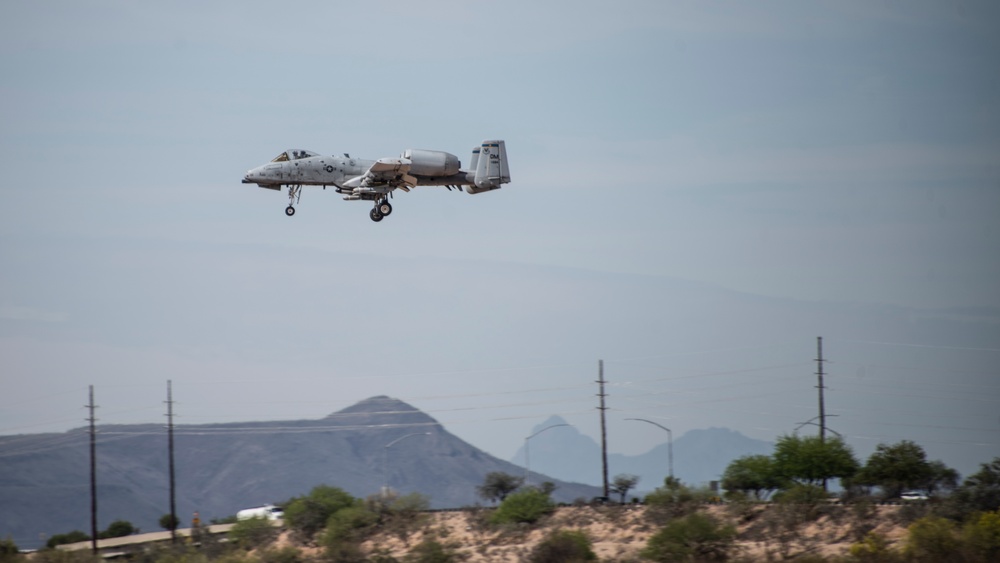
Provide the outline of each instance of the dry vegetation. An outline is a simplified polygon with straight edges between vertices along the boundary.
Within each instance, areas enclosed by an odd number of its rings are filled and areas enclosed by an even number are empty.
[[[414,547],[430,539],[453,551],[462,560],[469,562],[524,562],[536,545],[552,531],[558,529],[582,530],[590,538],[594,551],[601,561],[616,562],[640,561],[639,553],[659,527],[646,517],[646,508],[641,506],[616,506],[598,507],[562,507],[535,525],[498,527],[488,525],[482,512],[450,512],[430,514],[405,534],[399,530],[379,532],[368,539],[361,545],[363,553],[392,557],[402,562]],[[784,506],[716,505],[700,509],[736,527],[739,533],[732,560],[759,561],[782,560],[810,554],[833,557],[846,555],[851,545],[861,540],[870,530],[882,534],[893,544],[906,535],[906,525],[917,515],[910,507],[861,505],[842,506],[834,505],[805,509]],[[314,548],[303,551],[306,557],[321,557],[321,550]],[[287,537],[283,537],[278,544],[289,545]]]

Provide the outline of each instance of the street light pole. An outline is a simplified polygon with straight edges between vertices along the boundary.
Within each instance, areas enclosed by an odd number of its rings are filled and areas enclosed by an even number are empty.
[[[673,467],[672,438],[672,431],[668,428],[658,423],[646,419],[636,418],[628,418],[625,420],[633,420],[646,422],[659,427],[668,433],[668,454],[669,476],[672,480],[674,476]]]
[[[530,485],[530,461],[529,440],[547,430],[562,426],[571,426],[573,425],[563,423],[565,424],[558,424],[546,427],[525,438],[525,455],[526,459],[525,474],[525,485]]]
[[[388,451],[391,446],[407,438],[422,435],[430,435],[432,432],[423,432],[419,433],[413,433],[405,435],[390,442],[385,445],[383,451],[383,465],[382,469],[383,477],[383,486],[382,495],[385,496],[388,492],[388,474],[387,470],[388,462]]]

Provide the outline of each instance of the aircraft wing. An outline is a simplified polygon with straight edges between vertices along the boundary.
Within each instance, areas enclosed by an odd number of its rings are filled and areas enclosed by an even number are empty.
[[[368,188],[379,187],[400,188],[407,190],[417,185],[417,178],[409,174],[412,162],[407,158],[381,158],[375,161],[363,175],[352,178],[345,182],[344,186],[350,188]]]

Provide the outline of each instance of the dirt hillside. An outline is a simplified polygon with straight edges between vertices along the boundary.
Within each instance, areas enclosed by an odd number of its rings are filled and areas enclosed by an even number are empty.
[[[468,562],[521,562],[552,530],[563,529],[584,531],[590,538],[595,552],[602,561],[635,561],[651,536],[660,529],[643,506],[620,506],[598,507],[562,507],[536,525],[498,529],[484,524],[484,512],[443,512],[424,515],[420,522],[404,530],[382,532],[365,542],[362,547],[366,553],[390,555],[400,560],[415,546],[426,540],[433,540],[463,555]],[[854,506],[829,505],[811,509],[794,507],[764,506],[739,507],[716,505],[699,509],[737,528],[738,538],[732,555],[734,559],[758,560],[779,559],[807,553],[828,556],[843,555],[869,531],[876,531],[895,544],[905,535],[909,507],[864,505]]]

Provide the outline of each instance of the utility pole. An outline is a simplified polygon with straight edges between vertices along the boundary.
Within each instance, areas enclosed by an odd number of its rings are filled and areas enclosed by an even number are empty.
[[[824,397],[824,383],[823,379],[824,373],[823,368],[822,337],[817,337],[817,357],[816,361],[818,366],[817,377],[818,375],[818,382],[819,420],[820,433],[819,435],[821,444],[825,443],[826,425],[826,421]]]
[[[167,415],[168,419],[168,448],[169,470],[169,492],[170,496],[169,503],[170,506],[171,542],[176,544],[176,529],[179,523],[176,516],[175,495],[175,475],[174,452],[173,427],[173,411],[172,388],[172,381],[168,379],[168,397],[166,402],[168,407]]]
[[[606,395],[604,386],[605,382],[604,377],[603,360],[599,360],[599,390],[600,406],[597,408],[600,410],[601,430],[602,457],[603,491],[603,496],[608,498],[610,493],[608,475],[607,448],[606,421],[605,412],[607,408],[605,405],[605,399]]]
[[[820,432],[819,436],[821,445],[825,444],[826,424],[825,406],[824,399],[823,364],[824,362],[822,352],[822,337],[817,337],[817,364],[818,368],[817,372],[818,380],[819,422]],[[822,487],[824,491],[828,490],[827,478],[823,478]]]
[[[89,385],[89,403],[87,406],[90,415],[87,420],[89,423],[90,447],[90,485],[91,507],[91,545],[92,553],[98,554],[97,541],[97,502],[96,479],[96,424],[94,397],[94,390],[93,385]]]

